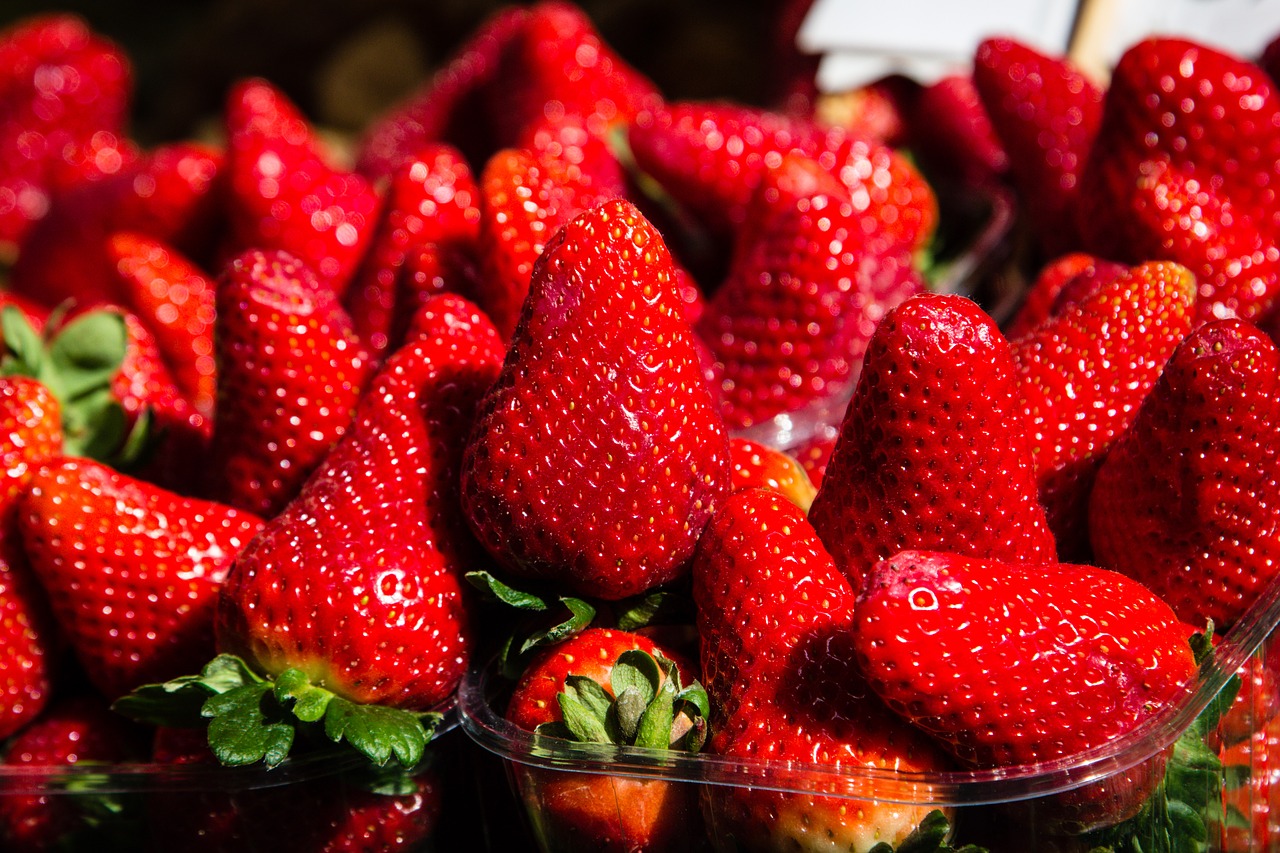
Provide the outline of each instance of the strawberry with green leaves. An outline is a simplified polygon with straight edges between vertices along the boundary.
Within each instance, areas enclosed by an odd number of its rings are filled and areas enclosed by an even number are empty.
[[[1036,495],[1031,438],[1018,411],[1015,366],[1010,347],[992,321],[976,304],[962,297],[926,294],[909,299],[885,317],[871,340],[859,381],[809,516],[836,563],[855,586],[876,562],[907,548],[947,548],[978,556],[1015,560],[1052,560],[1055,545]]]
[[[211,495],[217,499],[268,518],[280,512],[346,431],[369,374],[369,355],[356,337],[350,318],[333,293],[308,265],[288,252],[252,250],[232,260],[218,283],[216,352],[220,376],[209,471]]]
[[[729,439],[702,375],[692,331],[685,318],[669,255],[660,235],[630,203],[617,199],[586,212],[558,231],[537,263],[521,317],[497,383],[486,396],[466,452],[462,474],[462,503],[471,527],[492,555],[512,574],[557,583],[572,593],[613,600],[636,595],[686,572],[700,531],[730,489]]]
[[[1266,336],[1242,320],[1224,320],[1203,326],[1178,346],[1127,432],[1120,436],[1099,469],[1088,507],[1089,530],[1099,564],[1134,577],[1162,596],[1183,619],[1196,624],[1207,618],[1223,630],[1234,624],[1280,571],[1280,374],[1280,353]]]
[[[697,752],[706,738],[707,697],[690,666],[644,636],[614,629],[590,628],[542,652],[527,667],[514,688],[506,710],[506,719],[540,738]],[[658,851],[703,850],[705,845],[695,788],[662,780],[573,774],[530,768],[517,771],[520,787],[537,791],[540,805],[539,829],[549,849],[571,849],[585,844],[597,850]]]
[[[937,772],[951,768],[951,762],[933,743],[899,719],[868,689],[853,655],[855,594],[801,511],[778,494],[751,488],[734,494],[704,532],[695,562],[694,587],[703,668],[712,705],[710,751],[730,759],[794,761],[840,769],[891,767],[908,772]],[[929,807],[858,800],[822,796],[822,785],[806,793],[714,786],[706,790],[707,813],[721,842],[731,839],[744,850],[763,851],[870,850],[880,843],[898,846],[931,816]]]

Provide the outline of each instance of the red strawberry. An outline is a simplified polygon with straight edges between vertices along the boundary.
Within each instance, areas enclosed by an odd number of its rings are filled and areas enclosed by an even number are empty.
[[[744,438],[735,437],[730,439],[733,491],[737,492],[750,488],[766,488],[784,496],[803,511],[807,512],[817,491],[798,461],[781,451]]]
[[[1173,350],[1191,328],[1194,280],[1185,268],[1169,263],[1144,264],[1100,287],[1083,300],[1012,344],[1018,375],[1018,397],[1031,437],[1040,496],[1058,541],[1059,553],[1067,558],[1087,553],[1086,504],[1096,470],[1116,438],[1127,428]]]
[[[309,267],[288,251],[249,251],[232,261],[218,284],[217,295],[219,387],[210,467],[211,493],[216,499],[266,517],[274,516],[287,503],[346,430],[368,377],[369,354],[359,345],[349,318],[332,292]]]
[[[1280,569],[1280,353],[1257,329],[1240,321],[1219,321],[1200,328],[1178,347],[1127,433],[1119,438],[1100,469],[1089,507],[1089,529],[1099,563],[1134,577],[1165,598],[1181,618],[1198,625],[1208,618],[1223,629],[1235,623]]]
[[[150,236],[198,259],[207,255],[220,223],[222,154],[201,144],[178,143],[157,149],[102,181],[77,184],[53,194],[49,214],[29,232],[11,274],[10,287],[16,292],[50,307],[70,298],[82,303],[125,302],[106,251],[106,240],[116,232],[127,231]]]
[[[1086,253],[1070,253],[1054,260],[1045,265],[1027,289],[1023,303],[1005,331],[1011,341],[1026,335],[1045,322],[1058,316],[1066,308],[1079,302],[1100,285],[1116,278],[1127,271],[1126,267]]]
[[[699,711],[677,696],[695,677],[691,667],[642,635],[592,627],[548,649],[529,664],[513,691],[505,718],[525,730],[546,736],[586,742],[600,741],[662,749],[688,749],[691,737],[699,746],[706,732]],[[660,851],[703,850],[704,836],[696,793],[691,786],[659,780],[633,779],[603,775],[584,776],[523,767],[517,772],[521,789],[538,791],[540,835],[549,849],[573,849],[584,845],[597,850]],[[640,713],[664,701],[675,711],[671,726],[642,736],[637,730],[640,716],[633,707],[630,717],[620,696],[628,688],[639,702]],[[619,722],[610,730],[610,717]],[[674,668],[665,672],[662,661]]]
[[[1012,176],[1030,223],[1043,248],[1052,256],[1079,247],[1074,217],[1080,177],[1102,118],[1103,91],[1065,58],[1049,56],[1011,38],[994,38],[983,41],[976,51],[973,74],[975,86],[1008,157]]]
[[[213,615],[216,592],[238,551],[262,525],[253,515],[211,502],[188,499],[115,472],[87,459],[65,459],[37,471],[19,505],[22,541],[33,568],[47,592],[60,627],[71,642],[91,681],[108,697],[117,697],[144,683],[165,680],[192,670],[212,655]]]
[[[1036,496],[1031,444],[1017,407],[1015,367],[1009,347],[991,320],[974,303],[957,296],[921,295],[907,301],[883,319],[868,347],[862,373],[809,517],[836,563],[856,586],[874,563],[906,548],[946,548],[978,556],[1014,560],[1052,560],[1055,547]]]
[[[921,91],[910,114],[911,136],[913,147],[930,174],[943,176],[960,187],[986,186],[997,181],[1010,169],[1010,158],[996,132],[980,98],[973,76],[969,74],[954,74],[936,81]]]
[[[19,768],[27,772],[46,767],[52,772],[80,764],[100,764],[135,761],[144,755],[140,733],[130,722],[112,713],[100,698],[85,696],[62,701],[8,744],[0,768]],[[104,824],[103,815],[80,810],[93,795],[82,791],[71,795],[65,788],[60,795],[56,784],[48,784],[49,794],[19,794],[0,797],[0,844],[10,853],[34,853],[62,849],[80,849],[129,840],[123,837],[113,837],[112,817],[120,818],[119,812],[109,813]],[[127,831],[128,823],[120,831]]]
[[[1119,60],[1113,73],[1096,142],[1081,179],[1079,220],[1087,236],[1126,233],[1130,196],[1144,161],[1163,158],[1252,221],[1270,238],[1280,224],[1276,190],[1280,160],[1280,101],[1267,74],[1255,65],[1202,45],[1175,38],[1149,38],[1131,47]]]
[[[598,135],[594,135],[587,119],[576,113],[557,113],[542,118],[526,127],[514,147],[529,151],[538,160],[553,160],[564,164],[583,174],[596,192],[605,196],[622,196],[626,194],[627,182],[624,168],[605,139]]]
[[[394,346],[391,336],[396,316],[407,311],[399,302],[397,282],[408,257],[428,246],[446,245],[450,250],[474,253],[479,234],[480,220],[480,193],[469,167],[457,150],[442,144],[428,145],[395,170],[384,206],[382,218],[370,248],[347,293],[345,303],[351,315],[356,334],[377,358]]]
[[[487,19],[436,75],[421,89],[368,129],[361,144],[357,170],[373,181],[389,177],[427,143],[444,142],[459,148],[471,164],[485,163],[493,152],[507,144],[496,139],[485,100],[487,90],[493,86],[501,56],[526,25],[529,17],[528,9],[515,6],[501,8]]]
[[[430,243],[408,253],[398,275],[395,300],[396,309],[388,333],[389,349],[394,350],[413,335],[412,323],[420,308],[435,296],[451,293],[473,300],[479,288],[480,273],[474,251],[469,251],[458,245],[443,243]]]
[[[205,274],[175,249],[162,242],[134,233],[122,233],[111,236],[107,244],[107,255],[113,262],[119,284],[126,301],[155,335],[156,343],[178,389],[200,415],[206,418],[212,417],[216,392],[216,372],[213,345],[213,328],[216,308],[213,284]]]
[[[856,603],[856,656],[870,686],[897,712],[969,766],[987,768],[1046,762],[1110,742],[1187,694],[1198,668],[1183,628],[1167,605],[1143,586],[1122,575],[1088,567],[1042,563],[1017,564],[950,554],[908,551],[879,563],[867,576]],[[1063,797],[1071,819],[1087,826],[1104,819],[1113,823],[1134,813],[1162,775],[1163,758]]]
[[[674,579],[687,569],[698,535],[730,488],[729,441],[701,373],[692,332],[683,316],[669,256],[661,237],[631,204],[617,199],[583,214],[556,233],[539,260],[501,376],[486,398],[467,449],[463,470],[462,501],[472,528],[492,554],[514,574],[551,579],[578,593],[614,600]]]
[[[291,668],[301,669],[316,685],[354,702],[427,710],[448,696],[466,667],[471,644],[471,630],[463,590],[462,571],[484,563],[460,516],[457,481],[463,447],[478,401],[497,375],[503,348],[494,328],[470,303],[446,295],[435,302],[435,334],[413,342],[389,358],[363,398],[349,430],[298,495],[241,554],[227,580],[219,604],[218,638],[221,649],[241,656],[260,672],[276,676]]]
[[[21,241],[30,226],[48,211],[50,191],[84,180],[99,180],[118,171],[134,154],[131,146],[120,137],[128,114],[132,73],[128,61],[118,47],[90,30],[81,18],[64,14],[48,14],[29,18],[0,33],[0,243]]]
[[[882,256],[879,249],[882,234],[876,221],[856,209],[844,186],[816,161],[793,153],[765,172],[739,238],[729,276],[713,296],[697,328],[717,364],[722,412],[729,427],[743,428],[818,401],[846,399],[868,340],[884,313],[924,286],[905,255]]]
[[[1223,804],[1227,815],[1221,826],[1221,850],[1271,850],[1280,842],[1280,719],[1274,719],[1265,725],[1257,725],[1248,740],[1225,749],[1221,757],[1228,777],[1240,780],[1234,788],[1228,786],[1223,793]]]
[[[816,432],[792,452],[806,472],[815,488],[820,488],[839,435],[838,428],[825,428]]]
[[[49,698],[54,626],[44,592],[34,578],[21,544],[17,522],[17,502],[36,468],[62,451],[61,413],[57,399],[40,383],[24,377],[0,378],[0,462],[5,476],[0,486],[0,740],[8,737],[40,712]]]
[[[867,689],[853,655],[854,593],[821,544],[802,512],[779,495],[756,489],[734,494],[708,527],[700,544],[693,574],[702,660],[713,705],[712,751],[727,758],[789,760],[850,768],[891,767],[908,772],[947,770],[950,763],[933,744],[900,721]],[[847,800],[802,794],[719,786],[706,792],[707,811],[721,843],[732,839],[753,849],[825,850],[867,850],[880,841],[896,846],[923,820],[928,807],[860,801],[854,809]]]
[[[247,80],[237,85],[229,95],[226,112],[228,142],[227,169],[230,188],[228,207],[235,251],[285,249],[309,265],[341,297],[372,239],[380,201],[365,178],[337,169],[328,164],[326,152],[304,117],[284,95],[264,80]]]

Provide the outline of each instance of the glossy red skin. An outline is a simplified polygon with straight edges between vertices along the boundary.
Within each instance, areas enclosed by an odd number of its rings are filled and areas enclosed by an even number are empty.
[[[444,144],[429,144],[400,166],[393,175],[383,205],[382,217],[370,248],[345,296],[344,303],[351,315],[355,331],[376,359],[393,347],[391,331],[398,308],[397,282],[408,256],[429,245],[447,244],[473,253],[479,238],[480,192],[469,166],[457,150]]]
[[[883,319],[869,346],[859,381],[809,517],[836,563],[855,586],[874,563],[907,548],[946,548],[977,556],[1017,560],[1050,561],[1055,547],[1036,495],[1031,442],[1017,405],[1015,368],[1010,348],[991,319],[972,302],[957,296],[921,295],[905,302]]]
[[[113,233],[129,231],[167,243],[193,258],[204,259],[220,229],[222,212],[221,181],[223,158],[220,151],[197,143],[177,143],[159,148],[122,167],[117,173],[96,182],[79,182],[53,194],[48,215],[33,227],[22,244],[20,255],[11,272],[9,285],[13,291],[52,308],[68,298],[82,303],[125,302],[107,252],[107,240]]]
[[[19,523],[23,543],[34,570],[47,592],[62,633],[70,640],[91,682],[112,699],[142,684],[163,681],[196,671],[213,655],[213,612],[217,591],[236,554],[262,526],[259,518],[220,504],[183,497],[117,473],[87,459],[65,459],[39,469],[19,504]]]
[[[973,80],[996,134],[1008,155],[1010,171],[1028,219],[1043,248],[1052,256],[1080,246],[1074,213],[1080,177],[1102,119],[1104,91],[1065,58],[1047,55],[1010,38],[991,38],[978,45],[974,61]]]
[[[33,573],[21,545],[16,504],[36,468],[62,452],[61,409],[53,395],[37,381],[23,377],[0,378],[0,467],[5,475],[0,483],[0,739],[7,738],[39,714],[50,697],[55,627],[44,592]]]
[[[126,719],[116,714],[98,697],[81,696],[63,700],[51,707],[49,712],[14,738],[5,749],[0,767],[61,768],[84,762],[104,763],[138,761],[142,756],[140,732]],[[80,810],[77,795],[19,795],[0,796],[0,843],[10,853],[42,853],[78,838],[79,846],[93,836]]]
[[[371,241],[378,222],[380,199],[365,177],[330,166],[326,151],[299,110],[278,90],[263,80],[246,80],[235,86],[228,96],[225,119],[228,141],[226,169],[228,185],[227,205],[234,254],[251,249],[288,251],[307,263],[341,297]]]
[[[1124,265],[1104,260],[1088,253],[1075,252],[1058,257],[1045,265],[1027,289],[1022,305],[1005,330],[1006,337],[1015,340],[1027,334],[1088,296],[1096,287],[1116,278],[1128,270]]]
[[[796,458],[781,451],[744,438],[734,437],[729,440],[732,465],[733,491],[737,492],[750,488],[763,488],[770,489],[788,499],[806,513],[817,490]]]
[[[350,318],[333,293],[304,262],[284,251],[254,251],[239,256],[227,267],[217,286],[217,318],[216,355],[220,373],[210,467],[210,494],[217,499],[268,518],[278,514],[349,427],[355,406],[370,377],[370,357],[355,335]]]
[[[525,127],[514,147],[529,151],[538,159],[559,161],[581,172],[599,195],[624,197],[627,191],[627,179],[624,167],[614,154],[609,142],[601,136],[594,134],[588,119],[577,113],[566,112],[543,116]]]
[[[128,59],[117,45],[92,32],[81,18],[66,14],[44,14],[24,19],[0,32],[0,242],[18,242],[47,211],[50,192],[80,180],[99,180],[123,167],[136,153],[123,136],[132,87],[132,72]]]
[[[687,570],[699,532],[731,488],[728,437],[705,382],[663,239],[630,203],[617,199],[581,215],[554,236],[539,261],[499,381],[486,397],[464,461],[462,499],[471,527],[489,551],[514,575],[550,580],[579,594],[617,600],[675,579]]]
[[[1144,160],[1166,158],[1255,222],[1272,239],[1280,222],[1277,186],[1280,182],[1280,104],[1270,77],[1257,66],[1208,47],[1173,38],[1149,38],[1132,46],[1115,64],[1094,151],[1081,178],[1080,223],[1085,236],[1115,237],[1127,233],[1127,201]]]
[[[735,493],[709,525],[699,545],[693,576],[703,670],[713,707],[711,752],[729,757],[796,761],[848,767],[886,767],[925,772],[949,769],[952,764],[926,737],[912,730],[871,693],[858,670],[853,650],[854,591],[831,559],[802,512],[783,497],[765,490],[755,489]],[[774,842],[768,849],[817,849],[819,839],[840,849],[867,849],[876,841],[899,842],[923,819],[928,807],[863,803],[851,810],[846,800],[751,790],[744,787],[708,791],[708,804],[720,838],[735,836],[758,846],[766,837]]]
[[[457,51],[426,85],[369,127],[362,139],[356,169],[372,181],[389,177],[425,145],[434,142],[445,142],[459,148],[473,166],[479,166],[504,143],[497,141],[485,105],[486,92],[493,84],[501,56],[527,23],[529,12],[524,7],[508,6],[495,11]]]
[[[423,305],[439,294],[452,293],[473,301],[479,288],[480,270],[474,247],[465,248],[456,244],[430,243],[408,253],[397,277],[395,302],[396,306],[388,334],[391,350],[396,348],[417,334],[414,321]]]
[[[1087,553],[1087,501],[1096,471],[1112,444],[1130,424],[1170,355],[1193,326],[1194,279],[1185,268],[1166,262],[1142,265],[1096,289],[1090,296],[1011,344],[1018,375],[1018,406],[1024,414],[1033,445],[1039,496],[1045,507],[1063,559],[1076,559]]]
[[[820,431],[791,452],[803,467],[815,488],[820,488],[839,434],[836,429]]]
[[[462,573],[487,564],[460,514],[457,482],[463,448],[479,399],[497,376],[504,349],[495,329],[472,304],[451,295],[436,299],[434,334],[409,344],[387,360],[360,403],[350,429],[297,496],[240,555],[225,584],[218,606],[218,648],[244,657],[260,670],[275,676],[289,668],[300,668],[316,683],[355,702],[428,710],[449,695],[466,668],[473,639]]]
[[[897,712],[970,767],[989,768],[1031,764],[1066,757],[1113,740],[1187,694],[1198,672],[1183,626],[1166,604],[1135,581],[1111,571],[1064,564],[1006,563],[935,552],[908,551],[878,564],[868,575],[857,597],[855,642],[857,658],[870,686]],[[1162,776],[1162,756],[1126,773],[1047,800],[1043,814],[1087,827],[1133,814]]]
[[[1164,597],[1182,618],[1196,625],[1211,617],[1217,629],[1229,629],[1280,570],[1280,403],[1280,355],[1266,336],[1247,323],[1232,320],[1214,322],[1197,330],[1176,350],[1128,432],[1118,440],[1098,474],[1089,508],[1089,529],[1099,563],[1136,578]]]
[[[920,90],[910,113],[912,147],[917,150],[922,161],[931,166],[930,174],[944,176],[949,182],[961,187],[987,186],[997,181],[1010,169],[1010,158],[996,133],[980,99],[972,75],[961,73],[945,77]]]
[[[107,241],[107,254],[113,262],[118,282],[128,304],[155,336],[156,343],[178,389],[200,415],[209,419],[213,413],[217,382],[213,338],[213,328],[216,308],[213,282],[192,262],[171,246],[140,234],[127,232],[114,235]]]
[[[884,234],[880,224],[856,208],[845,186],[814,159],[791,153],[763,175],[738,238],[735,255],[728,276],[712,296],[696,328],[716,362],[721,411],[729,428],[744,428],[821,399],[833,399],[847,394],[874,328],[887,311],[924,288],[909,256],[899,253],[881,254]]]

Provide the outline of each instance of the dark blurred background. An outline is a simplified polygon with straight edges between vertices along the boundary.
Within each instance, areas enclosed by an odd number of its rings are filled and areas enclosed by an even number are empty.
[[[136,79],[132,134],[144,145],[196,135],[216,121],[231,82],[250,75],[264,76],[286,91],[313,120],[339,131],[354,131],[427,80],[484,18],[503,5],[495,0],[372,0],[363,3],[332,0],[109,0],[70,0],[56,4],[37,0],[0,0],[0,28],[31,14],[66,11],[82,15],[94,29],[120,43],[132,58]],[[580,0],[605,39],[627,60],[653,80],[669,98],[728,98],[754,104],[765,104],[773,94],[770,70],[782,40],[779,22],[796,14],[793,0]]]

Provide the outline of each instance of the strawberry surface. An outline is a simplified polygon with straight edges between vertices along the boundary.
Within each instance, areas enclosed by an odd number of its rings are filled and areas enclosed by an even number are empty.
[[[1074,252],[1059,257],[1044,265],[1028,287],[1023,297],[1023,302],[1005,330],[1006,336],[1011,340],[1017,340],[1088,296],[1098,286],[1127,272],[1127,267],[1084,252]]]
[[[816,493],[816,489],[798,461],[786,453],[745,438],[733,437],[730,441],[730,450],[733,467],[732,477],[734,492],[750,488],[768,488],[790,500],[803,511],[807,512]]]

